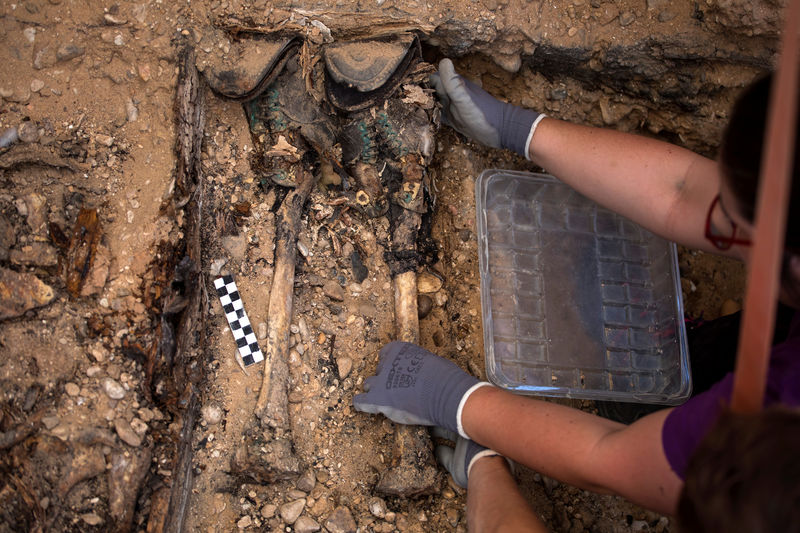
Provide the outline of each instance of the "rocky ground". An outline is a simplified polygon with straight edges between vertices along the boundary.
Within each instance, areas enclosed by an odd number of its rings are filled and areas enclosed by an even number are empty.
[[[220,273],[233,273],[262,346],[275,265],[276,209],[282,193],[261,183],[254,139],[241,104],[220,97],[201,85],[205,123],[200,123],[196,168],[179,156],[187,124],[178,121],[182,49],[224,55],[206,44],[211,28],[291,29],[306,37],[314,54],[324,43],[380,31],[422,29],[425,60],[455,56],[458,68],[499,96],[564,119],[654,135],[712,156],[733,95],[773,59],[777,30],[775,2],[733,1],[680,6],[658,1],[575,0],[567,5],[511,0],[433,4],[343,1],[332,6],[307,3],[217,1],[127,3],[31,0],[0,5],[0,321],[0,531],[236,531],[436,531],[465,530],[465,493],[443,474],[430,494],[409,499],[375,494],[374,486],[393,456],[394,427],[383,419],[354,412],[350,400],[374,369],[378,349],[395,335],[392,279],[384,257],[392,232],[386,217],[368,218],[342,202],[342,188],[331,178],[312,190],[300,224],[287,374],[290,437],[298,474],[269,484],[231,466],[231,457],[253,443],[254,406],[262,378],[259,364],[244,371],[236,361],[234,341],[210,281]],[[529,163],[506,152],[483,149],[443,126],[437,131],[427,179],[433,206],[424,226],[434,244],[420,273],[420,343],[484,378],[473,182],[487,168],[534,170]],[[669,531],[669,520],[614,497],[593,495],[522,469],[517,474],[533,507],[554,531]],[[681,250],[680,262],[685,305],[689,315],[712,318],[741,304],[742,267],[696,251]],[[591,401],[575,404],[592,411]]]

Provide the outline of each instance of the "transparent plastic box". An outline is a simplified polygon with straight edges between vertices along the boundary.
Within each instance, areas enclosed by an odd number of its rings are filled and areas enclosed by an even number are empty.
[[[601,207],[553,177],[537,174],[487,169],[476,182],[476,194],[481,292],[487,373],[490,381],[500,387],[523,394],[673,405],[685,401],[692,392],[676,247],[623,217]]]

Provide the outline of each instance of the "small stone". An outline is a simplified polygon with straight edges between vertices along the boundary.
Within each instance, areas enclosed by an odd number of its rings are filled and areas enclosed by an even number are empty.
[[[59,62],[63,62],[79,57],[85,53],[85,49],[72,44],[64,45],[60,46],[56,53],[56,57]]]
[[[260,322],[257,326],[257,335],[258,339],[262,340],[266,338],[267,334],[267,324],[263,322]]]
[[[120,18],[109,13],[105,13],[104,16],[104,22],[110,25],[123,25],[127,23],[127,20]]]
[[[142,81],[147,82],[151,79],[151,70],[149,64],[140,64],[138,67],[139,78],[140,77]]]
[[[126,420],[122,418],[117,418],[114,422],[115,430],[122,441],[133,447],[139,447],[142,443],[142,438],[137,434]]]
[[[203,419],[207,424],[212,426],[220,423],[223,417],[223,411],[219,406],[210,404],[202,407],[201,412]]]
[[[369,500],[368,505],[370,513],[375,517],[383,519],[386,515],[387,511],[387,507],[385,501],[378,497],[374,497]]]
[[[26,143],[33,143],[39,140],[39,131],[38,127],[35,123],[28,121],[21,123],[18,129],[18,135],[20,140]]]
[[[36,34],[36,29],[32,27],[28,27],[23,30],[23,34],[26,39],[29,43],[34,43]]]
[[[103,134],[97,134],[95,137],[96,142],[100,144],[108,147],[112,146],[114,142],[114,138],[112,136]]]
[[[245,529],[251,526],[252,524],[252,520],[250,516],[246,515],[240,519],[237,523],[237,527],[240,529]]]
[[[418,298],[418,318],[423,319],[427,317],[430,313],[433,307],[433,299],[427,294],[419,294],[417,300]]]
[[[282,519],[285,523],[291,525],[297,520],[305,508],[306,500],[302,498],[285,504],[280,507],[279,512]]]
[[[138,435],[143,436],[145,435],[148,429],[148,425],[142,420],[138,418],[134,417],[130,423],[132,428]]]
[[[321,530],[321,526],[315,520],[307,516],[300,516],[294,524],[294,529],[293,527],[295,533],[313,533]]]
[[[80,388],[77,384],[70,382],[65,384],[65,390],[68,395],[74,397],[79,395],[80,393]]]
[[[126,114],[128,122],[134,122],[138,120],[138,108],[132,100],[128,99],[126,102]]]
[[[336,508],[326,521],[325,526],[330,533],[356,533],[356,524],[349,509],[345,506],[341,506]]]
[[[311,492],[316,484],[316,478],[312,469],[307,470],[301,475],[296,484],[297,489],[306,493]]]
[[[352,369],[353,365],[353,360],[349,357],[344,356],[337,359],[337,366],[338,374],[340,379],[345,379],[350,373]]]
[[[265,504],[260,511],[261,516],[266,519],[269,519],[275,516],[277,510],[277,506],[273,504]]]
[[[119,400],[125,397],[126,391],[118,382],[111,378],[105,378],[102,383],[102,387],[105,393],[112,399]]]
[[[123,36],[120,34],[116,34],[114,37],[113,41],[116,46],[123,46],[125,43]]]
[[[317,338],[317,343],[321,345],[325,343],[327,339],[327,338],[324,332],[320,332]]]
[[[100,525],[104,523],[103,519],[95,513],[88,513],[80,516],[81,520],[87,524],[91,526],[96,526]]]
[[[56,416],[48,416],[42,418],[42,422],[47,430],[51,430],[60,424],[60,419]]]
[[[338,301],[344,301],[344,291],[342,287],[336,281],[330,280],[323,285],[323,293],[327,296],[333,300]]]
[[[30,88],[31,92],[38,93],[45,85],[44,81],[34,78],[31,82]]]
[[[441,279],[434,275],[427,272],[422,272],[417,277],[418,292],[421,293],[426,294],[438,292],[442,287],[443,283]]]
[[[624,12],[619,15],[619,20],[620,26],[624,27],[629,25],[635,21],[636,17],[633,12]]]

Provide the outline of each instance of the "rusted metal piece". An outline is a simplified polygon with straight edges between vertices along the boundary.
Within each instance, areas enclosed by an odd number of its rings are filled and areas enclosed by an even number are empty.
[[[82,208],[78,214],[72,233],[68,252],[67,252],[65,280],[67,289],[73,297],[78,297],[85,281],[91,270],[100,236],[100,226],[96,209],[90,209]]]
[[[314,183],[313,174],[301,169],[296,172],[300,178],[296,187],[287,194],[276,214],[276,243],[274,271],[268,306],[267,333],[262,383],[255,409],[256,414],[263,424],[274,428],[287,429],[289,424],[287,391],[288,375],[287,357],[292,311],[292,299],[297,251],[296,245],[302,211]]]

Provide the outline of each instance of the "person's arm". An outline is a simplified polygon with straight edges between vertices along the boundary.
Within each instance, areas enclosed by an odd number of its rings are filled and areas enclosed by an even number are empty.
[[[562,405],[519,396],[493,387],[482,387],[474,391],[466,400],[461,417],[464,431],[471,439],[539,472],[583,489],[604,493],[615,493],[643,506],[667,514],[674,514],[682,482],[670,467],[664,454],[661,438],[663,423],[670,410],[666,409],[652,414],[628,426]]]
[[[719,192],[720,178],[717,162],[683,148],[646,137],[609,130],[578,125],[546,117],[539,124],[529,144],[529,153],[531,160],[597,203],[634,221],[653,232],[684,245],[720,254],[704,236],[706,215],[715,195]],[[739,257],[735,249],[728,254]]]
[[[479,459],[472,468],[470,476],[467,497],[467,522],[469,531],[475,533],[489,532],[494,533],[516,532],[547,533],[547,529],[521,494],[504,458],[496,456]]]
[[[547,171],[598,203],[625,216],[661,236],[691,247],[740,258],[743,251],[738,245],[722,253],[704,238],[706,213],[720,187],[720,176],[717,163],[683,148],[642,136],[567,123],[498,100],[473,83],[457,74],[450,59],[443,59],[438,72],[431,79],[443,107],[444,121],[469,137],[489,146],[511,149],[535,162]]]

